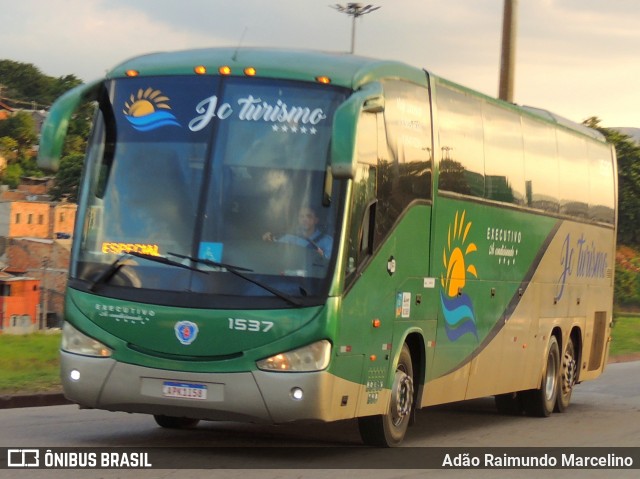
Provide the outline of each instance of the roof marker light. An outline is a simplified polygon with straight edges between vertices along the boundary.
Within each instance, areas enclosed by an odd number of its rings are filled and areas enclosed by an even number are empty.
[[[207,68],[206,67],[202,65],[197,65],[199,66],[194,67],[194,72],[199,75],[203,75],[206,74],[207,70]]]
[[[125,74],[129,77],[136,77],[139,75],[139,71],[138,71],[134,69],[128,69],[130,70],[126,70]]]
[[[218,72],[222,75],[230,75],[231,73],[231,69],[229,66],[225,65],[220,67],[219,66]]]
[[[250,76],[255,76],[257,73],[256,69],[253,67],[246,67],[244,70],[245,75]]]
[[[318,76],[314,79],[319,83],[326,84],[330,84],[331,82],[331,78],[327,76]]]

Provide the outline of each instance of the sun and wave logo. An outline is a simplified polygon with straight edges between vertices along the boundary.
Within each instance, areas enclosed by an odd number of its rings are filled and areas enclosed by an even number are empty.
[[[149,131],[166,126],[180,126],[175,116],[170,112],[171,108],[169,104],[170,99],[159,90],[150,87],[145,90],[139,89],[137,94],[131,94],[129,100],[125,102],[123,112],[126,118],[136,130],[143,131]]]
[[[441,296],[441,303],[445,321],[445,327],[448,338],[452,341],[456,341],[465,334],[473,334],[477,339],[478,335],[472,299],[462,291],[466,284],[467,274],[477,278],[476,267],[469,260],[469,256],[477,250],[477,246],[469,240],[469,235],[472,225],[472,221],[466,221],[466,210],[460,215],[456,212],[453,224],[449,226],[446,246],[443,251],[443,263],[445,272],[440,278],[442,287]]]

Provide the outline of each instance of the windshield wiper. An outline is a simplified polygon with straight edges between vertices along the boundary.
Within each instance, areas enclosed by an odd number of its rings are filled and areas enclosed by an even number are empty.
[[[157,256],[136,252],[127,252],[129,253],[124,253],[117,258],[94,279],[89,289],[92,293],[98,285],[108,282],[125,264],[125,259],[132,256],[163,264],[182,268],[207,274],[207,272],[169,259],[162,256]]]
[[[166,254],[184,259],[187,259],[193,262],[219,268],[223,268],[235,275],[249,282],[258,286],[276,296],[284,300],[290,304],[297,307],[301,307],[302,303],[285,293],[262,282],[252,278],[243,273],[246,272],[252,272],[253,270],[246,268],[236,266],[218,262],[202,258],[197,258],[176,253],[168,252]]]

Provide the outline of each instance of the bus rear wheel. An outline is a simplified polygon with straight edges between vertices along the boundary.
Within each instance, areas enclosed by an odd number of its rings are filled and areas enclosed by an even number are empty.
[[[361,438],[365,444],[378,447],[391,447],[399,445],[403,440],[413,412],[415,391],[413,377],[413,369],[410,351],[408,346],[404,344],[396,367],[389,405],[387,413],[383,415],[362,417],[358,419]]]
[[[544,417],[548,417],[553,411],[556,404],[557,397],[559,390],[560,366],[560,356],[558,342],[556,336],[551,336],[548,346],[545,365],[541,383],[538,389],[531,390],[523,392],[524,407],[527,414],[531,416]]]
[[[189,429],[195,427],[200,421],[197,419],[182,417],[178,417],[159,415],[154,415],[154,419],[158,425],[164,428],[173,429]]]
[[[560,383],[560,387],[557,398],[555,409],[558,412],[564,412],[569,406],[573,389],[576,382],[578,369],[575,344],[572,338],[569,338],[562,359]]]

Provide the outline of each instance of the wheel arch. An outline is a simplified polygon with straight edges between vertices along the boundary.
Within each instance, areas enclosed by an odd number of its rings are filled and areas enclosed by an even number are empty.
[[[576,362],[578,366],[577,371],[576,383],[579,382],[580,377],[580,373],[582,369],[580,366],[582,361],[583,344],[582,331],[579,325],[575,325],[570,332],[568,339],[573,341],[575,350],[575,354]],[[563,353],[565,345],[561,344],[561,354]]]
[[[556,325],[552,330],[550,336],[555,336],[558,342],[559,347],[561,351],[564,346],[563,338],[563,334],[562,330],[560,326]]]
[[[409,348],[413,369],[413,379],[415,387],[414,407],[419,407],[422,401],[422,397],[424,390],[424,386],[426,374],[426,353],[424,335],[419,331],[410,331],[405,338],[403,343],[406,343]]]

